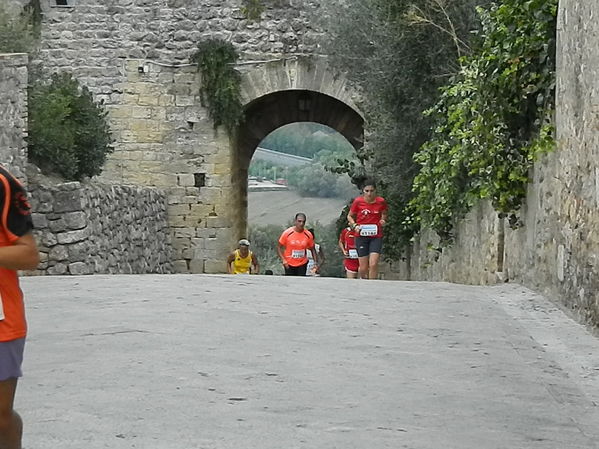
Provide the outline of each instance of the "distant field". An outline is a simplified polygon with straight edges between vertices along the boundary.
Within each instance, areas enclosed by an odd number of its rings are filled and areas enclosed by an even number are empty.
[[[267,191],[265,192],[249,192],[248,197],[248,216],[250,225],[265,225],[269,224],[284,225],[291,222],[296,213],[300,212],[304,212],[307,216],[309,224],[317,221],[323,224],[328,224],[337,219],[346,202],[342,199],[322,198],[303,198],[293,191]]]

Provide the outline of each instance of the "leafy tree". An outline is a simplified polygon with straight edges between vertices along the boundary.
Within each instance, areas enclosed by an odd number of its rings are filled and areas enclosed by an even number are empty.
[[[59,175],[70,180],[78,180],[100,174],[107,154],[113,150],[111,145],[112,141],[106,118],[107,114],[102,105],[95,102],[90,91],[76,80],[69,74],[54,74],[49,82],[38,81],[29,87],[29,158],[45,172]]]
[[[474,7],[489,4],[490,0],[346,0],[346,9],[332,3],[328,14],[323,15],[329,38],[323,47],[336,67],[347,74],[363,93],[363,108],[367,118],[368,145],[357,154],[363,164],[344,162],[337,170],[348,172],[357,184],[368,175],[378,178],[381,192],[392,206],[393,220],[389,220],[386,236],[386,251],[407,244],[416,226],[410,211],[405,211],[405,207],[413,196],[412,189],[413,180],[420,169],[412,157],[430,137],[434,121],[423,113],[437,102],[440,95],[439,88],[448,83],[460,69],[460,57],[471,53],[476,30],[480,29],[480,20]]]
[[[477,200],[488,198],[502,215],[510,215],[510,224],[515,227],[518,222],[516,214],[526,194],[529,170],[537,155],[553,148],[553,125],[555,70],[555,44],[557,0],[505,0],[499,5],[495,5],[488,10],[479,9],[483,22],[480,45],[475,53],[462,59],[462,68],[449,85],[443,88],[440,100],[428,113],[435,121],[434,133],[415,158],[423,166],[415,181],[416,197],[412,203],[417,215],[424,225],[433,229],[446,241],[451,241],[453,223],[465,214]]]

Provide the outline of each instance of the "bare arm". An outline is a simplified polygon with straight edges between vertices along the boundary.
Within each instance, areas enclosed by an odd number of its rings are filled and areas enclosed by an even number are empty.
[[[235,258],[234,254],[230,254],[227,259],[227,271],[230,275],[231,274],[233,273],[232,266],[231,264],[234,262]]]
[[[353,215],[350,211],[350,213],[348,213],[347,220],[351,228],[353,228],[356,224],[355,218],[356,218],[354,213]]]
[[[387,220],[388,214],[387,210],[386,210],[381,213],[381,217],[380,224],[383,225],[385,224]]]
[[[347,257],[348,253],[347,250],[346,250],[344,242],[342,240],[343,232],[340,236],[338,241],[338,245],[345,257],[346,255]]]
[[[309,250],[312,254],[313,259],[315,266],[319,266],[319,262],[318,253],[316,250],[315,246],[312,246]]]
[[[285,247],[279,243],[278,243],[277,247],[277,251],[278,255],[281,260],[283,265],[286,267],[288,266],[287,262],[284,256],[284,249]]]
[[[31,231],[15,241],[12,245],[0,248],[0,265],[1,267],[13,270],[33,270],[39,265],[39,253],[36,242]]]
[[[254,269],[254,274],[259,274],[259,264],[257,259],[255,255],[255,254],[252,253],[252,262]]]

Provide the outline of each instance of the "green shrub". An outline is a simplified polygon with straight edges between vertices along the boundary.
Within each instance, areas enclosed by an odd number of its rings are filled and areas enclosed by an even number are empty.
[[[54,74],[49,83],[41,81],[33,83],[29,89],[29,158],[48,174],[57,174],[69,180],[78,180],[100,174],[107,154],[112,152],[112,140],[106,118],[106,113],[101,103],[95,102],[90,91],[86,87],[82,87],[70,74]]]

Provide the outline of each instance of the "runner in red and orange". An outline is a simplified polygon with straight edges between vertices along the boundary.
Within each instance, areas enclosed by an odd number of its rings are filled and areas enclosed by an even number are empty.
[[[23,186],[7,171],[0,166],[0,449],[21,449],[22,424],[21,417],[12,409],[18,380],[21,375],[21,367],[27,329],[22,292],[19,285],[17,270],[36,268],[40,260],[36,244],[31,231],[32,227],[31,211]]]
[[[304,228],[306,223],[306,215],[302,213],[298,213],[295,217],[294,226],[287,229],[282,233],[278,241],[277,251],[285,270],[285,275],[290,276],[306,276],[306,271],[308,263],[307,251],[311,251],[316,269],[319,265],[318,255],[314,248],[314,238],[312,234]]]
[[[344,266],[347,278],[355,279],[358,277],[359,265],[357,250],[355,244],[355,237],[357,236],[356,232],[349,227],[345,227],[341,232],[338,243],[341,250],[345,257],[344,262]]]
[[[376,196],[376,183],[372,180],[367,180],[363,185],[363,194],[355,199],[352,204],[348,216],[348,221],[350,225],[358,234],[356,238],[356,245],[359,261],[359,270],[360,278],[365,279],[376,279],[378,275],[378,265],[382,248],[383,226],[385,225],[387,217],[387,204],[383,197]]]

